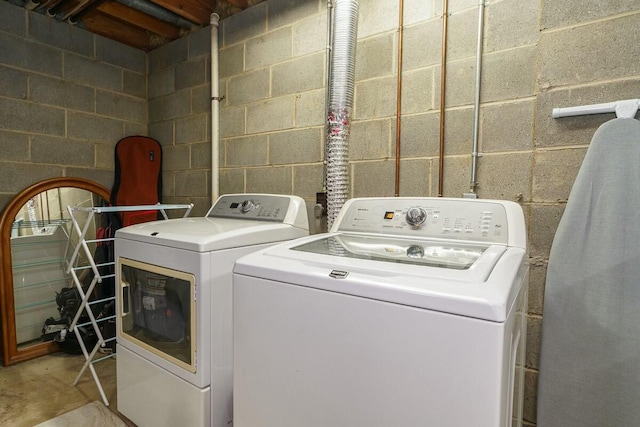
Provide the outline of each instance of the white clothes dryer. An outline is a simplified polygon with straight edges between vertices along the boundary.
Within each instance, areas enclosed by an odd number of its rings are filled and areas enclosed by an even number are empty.
[[[308,235],[308,221],[304,200],[295,196],[256,194],[221,195],[205,217],[176,219],[138,224],[117,230],[115,237],[117,303],[116,329],[117,345],[117,382],[118,410],[138,426],[202,426],[225,427],[232,425],[232,291],[231,284],[233,263],[239,257],[282,241]]]
[[[330,233],[303,238],[264,249],[238,259],[233,273],[234,427],[393,427],[453,426],[458,427],[503,427],[521,425],[528,269],[525,224],[522,208],[514,202],[487,200],[430,198],[367,198],[350,200],[344,205]]]

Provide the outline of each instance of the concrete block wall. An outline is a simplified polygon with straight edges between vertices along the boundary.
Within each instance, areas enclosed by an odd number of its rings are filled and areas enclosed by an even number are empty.
[[[43,179],[66,176],[77,176],[90,179],[110,188],[113,182],[113,150],[117,141],[126,135],[147,133],[146,56],[143,52],[97,36],[70,25],[63,25],[45,16],[25,10],[5,1],[0,1],[0,95],[0,197],[0,208],[4,207],[10,198],[25,187]]]
[[[179,40],[149,52],[148,56],[149,68],[148,80],[149,96],[149,134],[163,145],[163,202],[168,203],[194,203],[194,208],[190,216],[204,215],[211,204],[211,87],[210,83],[211,61],[211,30],[207,27]]]
[[[525,426],[535,425],[537,380],[546,270],[552,240],[574,180],[595,129],[614,115],[586,116],[552,120],[552,108],[640,97],[640,69],[636,65],[640,47],[629,38],[640,26],[640,5],[634,0],[623,0],[611,4],[594,0],[541,1],[495,0],[486,5],[479,135],[478,197],[514,200],[522,205],[527,218],[531,267],[526,368]],[[325,51],[326,1],[269,0],[223,22],[220,78],[227,95],[221,111],[222,191],[262,191],[299,194],[311,202],[321,186],[324,108]],[[360,0],[354,116],[350,141],[350,167],[351,197],[394,195],[398,30],[398,2],[387,0]],[[443,1],[439,0],[405,0],[401,133],[400,196],[436,196],[439,188],[438,154]],[[478,0],[450,0],[449,4],[443,185],[445,197],[460,197],[470,186]]]

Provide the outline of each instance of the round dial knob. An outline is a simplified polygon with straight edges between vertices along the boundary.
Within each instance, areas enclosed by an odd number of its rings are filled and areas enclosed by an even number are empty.
[[[427,219],[427,215],[426,211],[422,208],[418,207],[411,207],[407,212],[406,217],[406,221],[409,225],[414,226],[419,226],[423,224]]]
[[[407,256],[410,258],[416,259],[423,258],[425,252],[424,247],[423,247],[419,245],[412,245],[407,248]]]
[[[253,201],[251,200],[246,200],[242,202],[240,206],[240,210],[244,213],[246,213],[254,209],[255,205]]]

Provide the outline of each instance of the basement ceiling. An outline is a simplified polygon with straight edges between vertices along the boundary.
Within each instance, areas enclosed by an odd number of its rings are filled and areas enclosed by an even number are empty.
[[[223,19],[265,0],[8,0],[27,9],[47,15],[53,19],[80,27],[90,32],[142,50],[148,51],[185,36],[194,31],[209,25],[211,13],[216,13]]]

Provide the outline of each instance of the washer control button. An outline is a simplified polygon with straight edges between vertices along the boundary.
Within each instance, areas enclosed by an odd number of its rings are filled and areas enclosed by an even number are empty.
[[[407,256],[410,258],[416,259],[423,258],[424,256],[425,251],[423,247],[419,245],[412,245],[407,248]]]
[[[407,211],[406,218],[406,222],[410,225],[416,227],[422,225],[426,221],[427,217],[427,213],[423,208],[417,207],[412,207]]]
[[[242,202],[240,206],[240,210],[244,213],[246,213],[254,209],[255,207],[255,205],[253,201],[251,200],[246,200]]]

